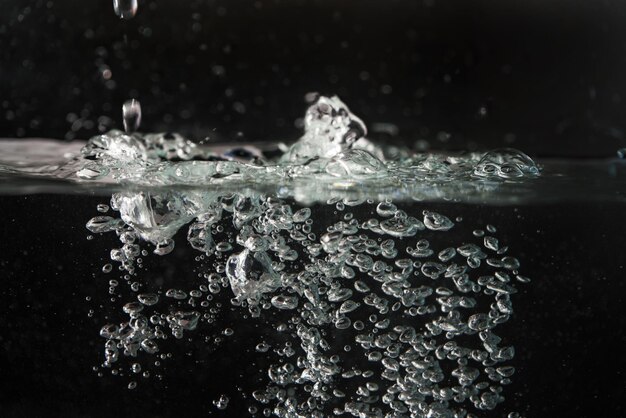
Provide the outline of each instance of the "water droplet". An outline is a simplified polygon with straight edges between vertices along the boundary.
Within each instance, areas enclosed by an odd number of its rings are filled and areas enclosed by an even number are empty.
[[[115,14],[122,19],[129,19],[133,18],[136,14],[138,9],[138,0],[113,0],[113,6]]]
[[[122,107],[123,117],[123,123],[125,132],[129,134],[135,132],[139,127],[141,123],[141,119],[142,115],[141,106],[139,101],[134,99],[130,99],[124,103]]]

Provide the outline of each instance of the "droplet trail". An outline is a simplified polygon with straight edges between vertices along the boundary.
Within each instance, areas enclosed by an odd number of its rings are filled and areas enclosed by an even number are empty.
[[[127,134],[130,134],[136,131],[139,127],[141,123],[141,119],[142,115],[141,106],[139,101],[135,99],[130,99],[124,103],[122,107],[123,117],[123,121],[124,129]]]

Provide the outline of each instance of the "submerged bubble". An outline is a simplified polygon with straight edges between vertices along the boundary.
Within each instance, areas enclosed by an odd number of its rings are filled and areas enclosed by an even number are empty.
[[[387,217],[392,216],[396,213],[398,209],[397,208],[393,203],[389,202],[381,202],[377,205],[376,210],[376,211],[380,216]]]
[[[245,249],[241,253],[232,255],[228,260],[226,266],[226,273],[231,285],[233,292],[238,299],[243,300],[256,301],[265,293],[273,290],[279,285],[279,277],[275,272],[271,265],[271,260],[265,252],[259,252],[253,253],[249,249]]]
[[[105,204],[98,204],[97,207],[97,211],[103,213],[105,213],[109,211],[109,206]]]
[[[140,303],[144,305],[149,306],[155,305],[159,300],[159,296],[156,294],[152,293],[148,293],[146,294],[139,294],[137,297]]]
[[[112,231],[116,230],[120,228],[124,225],[123,221],[120,219],[116,219],[110,216],[97,216],[87,221],[86,228],[90,231],[94,233],[100,233]]]
[[[225,395],[221,395],[218,400],[216,400],[215,399],[214,404],[218,409],[223,410],[227,408],[229,402],[229,398]]]
[[[298,298],[294,296],[277,295],[272,298],[271,302],[273,306],[279,309],[283,309],[287,310],[296,308],[298,304]]]
[[[415,218],[411,217],[405,218],[400,218],[394,217],[380,222],[380,226],[381,230],[390,235],[398,237],[408,237],[413,236],[420,230],[424,230],[424,224],[420,221]]]
[[[426,227],[431,230],[440,231],[446,231],[450,229],[454,226],[454,223],[448,218],[435,212],[428,211],[424,211],[424,218],[423,222]]]

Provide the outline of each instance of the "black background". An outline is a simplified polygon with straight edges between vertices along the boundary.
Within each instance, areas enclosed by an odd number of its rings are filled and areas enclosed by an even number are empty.
[[[203,326],[189,334],[193,340],[170,341],[161,348],[174,355],[159,368],[149,367],[148,355],[139,360],[153,375],[148,379],[138,378],[139,387],[128,391],[129,377],[98,376],[90,369],[103,361],[103,340],[97,333],[104,322],[121,320],[121,305],[131,298],[110,302],[106,284],[115,274],[104,275],[100,270],[116,240],[115,234],[100,235],[88,242],[84,222],[96,214],[95,205],[108,199],[100,197],[39,195],[2,197],[3,239],[0,243],[0,349],[1,374],[0,413],[2,417],[206,416],[210,413],[221,415],[211,402],[226,393],[232,400],[221,416],[242,416],[252,402],[243,398],[238,386],[246,393],[264,387],[263,358],[252,348],[262,339],[274,335],[258,320],[247,321],[225,309],[214,327]],[[516,347],[514,383],[504,389],[507,400],[498,413],[480,415],[499,417],[505,411],[516,410],[528,417],[618,417],[626,415],[625,361],[626,329],[624,310],[626,283],[624,276],[626,236],[614,223],[624,215],[625,205],[602,203],[508,207],[427,204],[428,208],[452,216],[463,215],[466,230],[490,223],[499,227],[497,235],[522,262],[522,272],[534,281],[517,287],[521,292],[513,296],[515,315],[497,334]],[[150,283],[152,276],[164,278],[163,288],[174,287],[191,289],[201,283],[194,272],[196,253],[186,245],[184,236],[178,235],[176,251],[165,257],[147,256],[146,269],[141,272],[140,281]],[[204,337],[215,338],[228,326],[236,331],[219,346],[205,342]],[[333,215],[316,206],[313,211],[329,222]],[[230,296],[226,290],[221,293],[227,307]],[[433,241],[433,246],[445,246],[451,243]],[[425,207],[420,204],[412,208],[419,212]]]
[[[305,110],[304,94],[311,91],[338,95],[375,130],[375,123],[394,123],[400,131],[396,140],[411,145],[418,140],[426,140],[432,149],[462,150],[514,146],[534,156],[613,156],[626,142],[624,137],[626,48],[626,2],[601,0],[493,0],[339,1],[322,0],[140,1],[136,18],[120,22],[108,0],[79,3],[73,0],[33,1],[3,0],[0,5],[0,137],[86,138],[109,127],[121,128],[120,105],[131,96],[142,100],[145,131],[177,130],[199,140],[280,140],[297,138],[300,131],[298,120]],[[110,81],[102,77],[104,69],[112,71]],[[386,137],[373,131],[372,137]]]
[[[373,129],[376,123],[394,123],[400,131],[396,138],[373,132],[372,137],[411,144],[423,139],[434,149],[462,150],[514,146],[534,156],[609,157],[625,145],[626,3],[619,1],[522,0],[310,1],[141,1],[138,16],[127,22],[115,18],[110,1],[0,1],[0,137],[85,138],[112,127],[121,128],[120,105],[130,96],[142,100],[145,131],[177,130],[198,140],[268,140],[297,138],[307,91],[338,95]],[[84,224],[104,197],[41,196],[2,196],[0,208],[0,417],[147,416],[202,416],[218,412],[211,402],[224,392],[232,398],[224,415],[237,416],[249,406],[232,387],[257,388],[256,369],[242,348],[263,330],[237,322],[235,336],[211,351],[200,336],[168,348],[174,355],[158,372],[164,377],[143,380],[133,392],[126,389],[128,378],[99,377],[90,369],[102,361],[102,340],[97,334],[106,316],[119,314],[119,307],[108,300],[106,277],[99,271],[115,241],[106,235],[87,242]],[[442,214],[459,209],[464,218],[499,225],[501,240],[509,242],[532,280],[515,299],[516,314],[507,329],[517,351],[514,384],[507,389],[507,407],[531,417],[617,417],[626,415],[624,282],[623,204],[571,202],[563,205],[509,207],[441,206]],[[181,245],[166,258],[150,257],[150,267],[174,281],[192,278],[195,253]],[[217,328],[204,333],[212,338],[236,319],[225,316]],[[105,68],[113,73],[109,81],[102,77]]]

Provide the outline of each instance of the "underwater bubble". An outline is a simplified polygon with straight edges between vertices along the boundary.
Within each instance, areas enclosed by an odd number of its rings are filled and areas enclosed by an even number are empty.
[[[490,236],[485,236],[484,239],[484,246],[489,249],[494,251],[498,251],[499,249],[499,242],[497,238]]]
[[[216,407],[221,410],[223,410],[227,408],[228,407],[229,399],[226,395],[221,395],[218,399],[213,402]]]
[[[423,230],[425,227],[423,223],[415,218],[411,217],[405,218],[400,218],[394,217],[380,222],[380,226],[381,230],[390,235],[397,237],[407,237],[414,236],[419,230]]]
[[[352,296],[353,292],[349,289],[345,288],[340,288],[338,289],[332,289],[328,291],[328,300],[331,302],[340,302],[348,299]]]
[[[298,302],[298,298],[294,296],[276,295],[271,300],[271,304],[275,307],[279,309],[288,310],[297,308]]]
[[[424,211],[424,217],[423,222],[426,228],[436,231],[446,231],[452,228],[454,224],[450,219],[442,215],[435,212],[428,211]]]
[[[175,247],[175,243],[173,239],[168,239],[166,240],[158,243],[153,253],[162,256],[168,254],[173,251],[174,247]]]
[[[124,226],[124,222],[120,219],[116,219],[112,217],[108,216],[97,216],[87,221],[86,228],[90,231],[94,233],[100,233],[113,231],[121,228]]]
[[[210,224],[203,222],[195,222],[190,225],[188,230],[187,239],[189,243],[193,248],[197,250],[208,254],[211,250],[215,247],[210,228],[211,226]]]
[[[175,299],[182,300],[187,298],[187,294],[185,291],[178,289],[168,289],[166,292],[166,297],[174,298]]]
[[[398,210],[396,206],[393,203],[389,202],[381,202],[376,206],[376,211],[379,215],[383,217],[387,217],[394,216],[395,214]]]
[[[153,354],[159,351],[159,349],[157,343],[150,339],[144,339],[141,343],[140,345],[141,349],[145,351],[146,353]]]
[[[112,324],[107,324],[101,328],[100,333],[101,336],[108,339],[114,338],[118,335],[119,327],[118,325]]]
[[[159,297],[157,294],[153,293],[148,293],[144,294],[140,294],[138,295],[137,296],[138,301],[144,305],[149,306],[155,305],[159,301]]]
[[[130,314],[134,314],[138,313],[142,311],[144,307],[141,303],[137,302],[129,302],[123,306],[123,311],[126,313]]]
[[[306,220],[310,218],[311,214],[311,209],[309,208],[302,208],[294,213],[293,216],[293,222],[297,223],[301,223],[306,221]]]
[[[200,313],[196,311],[179,311],[174,313],[172,322],[179,326],[185,330],[194,330],[197,326],[198,322],[200,318]]]
[[[231,288],[237,299],[242,300],[255,301],[259,299],[263,293],[273,291],[279,284],[279,277],[272,267],[270,257],[264,252],[252,252],[248,249],[244,249],[241,253],[232,255],[228,260],[226,264],[226,274],[230,282]]]
[[[438,255],[439,260],[443,262],[446,262],[450,260],[456,256],[456,251],[453,247],[449,247],[449,248],[442,250]]]
[[[339,312],[343,314],[351,312],[357,309],[360,305],[361,304],[357,302],[352,300],[347,300],[339,307]]]

